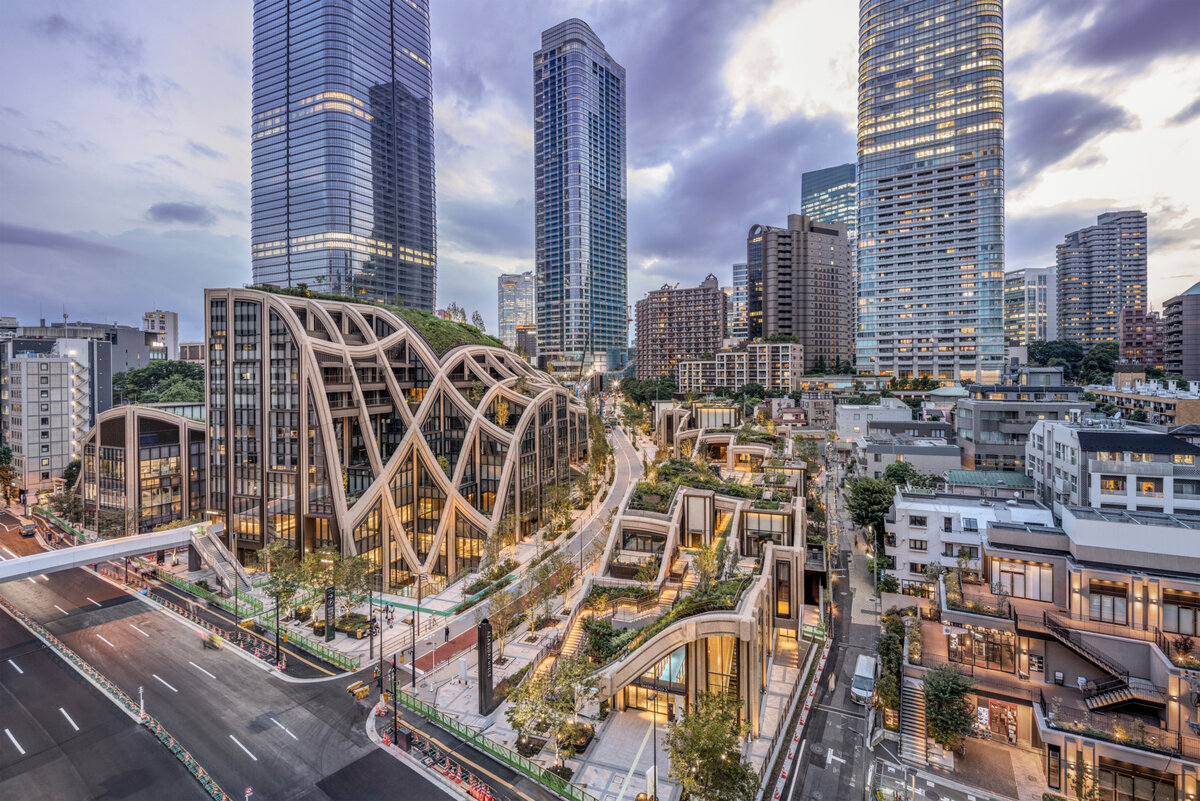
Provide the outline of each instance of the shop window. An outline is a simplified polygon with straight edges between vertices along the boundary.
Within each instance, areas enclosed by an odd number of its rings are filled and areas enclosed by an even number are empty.
[[[1092,579],[1089,588],[1090,620],[1123,624],[1127,623],[1127,586],[1123,583],[1098,580]]]
[[[1167,632],[1190,636],[1196,635],[1200,630],[1200,594],[1196,593],[1170,590],[1163,590],[1163,630]]]

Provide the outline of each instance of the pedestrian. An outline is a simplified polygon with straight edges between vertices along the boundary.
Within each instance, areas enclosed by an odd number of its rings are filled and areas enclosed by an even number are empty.
[[[444,630],[445,639],[445,643],[449,641],[450,631],[449,626],[446,626]]]

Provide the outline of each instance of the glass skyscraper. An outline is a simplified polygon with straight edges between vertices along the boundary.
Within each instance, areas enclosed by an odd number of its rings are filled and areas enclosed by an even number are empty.
[[[727,337],[744,341],[748,335],[749,285],[748,265],[746,263],[734,263],[732,267],[732,289],[727,309]]]
[[[856,368],[863,373],[994,383],[998,381],[1004,354],[1003,301],[1004,189],[1002,0],[860,0],[858,155],[858,216],[859,330]]]
[[[856,164],[849,163],[803,173],[801,177],[802,206],[801,213],[820,222],[839,222],[847,225],[849,237],[853,241],[857,223],[856,184]]]
[[[628,346],[626,192],[625,70],[606,51],[602,42],[585,22],[572,18],[543,32],[541,49],[534,54],[534,80],[536,303],[539,354],[566,369],[616,369]]]
[[[434,309],[436,286],[436,246],[431,60],[428,0],[358,0],[352,4],[324,0],[255,0],[254,9],[252,144],[252,257],[254,282],[286,286],[306,284],[309,288],[429,310]]]
[[[517,327],[534,325],[534,279],[531,271],[518,274],[501,274],[498,279],[498,336],[507,347],[514,349],[517,345]]]

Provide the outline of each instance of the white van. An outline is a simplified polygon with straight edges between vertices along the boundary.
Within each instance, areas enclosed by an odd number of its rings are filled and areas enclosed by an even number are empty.
[[[854,676],[852,682],[850,694],[853,701],[860,704],[869,704],[873,698],[878,667],[876,658],[872,656],[860,655],[857,660]]]

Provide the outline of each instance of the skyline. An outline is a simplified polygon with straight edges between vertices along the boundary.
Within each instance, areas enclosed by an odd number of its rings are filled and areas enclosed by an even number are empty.
[[[760,0],[751,7],[726,5],[700,17],[681,1],[635,11],[632,3],[569,3],[551,8],[519,8],[493,19],[477,1],[435,7],[432,14],[435,146],[438,169],[439,308],[451,301],[483,312],[489,331],[496,332],[494,281],[502,272],[524,272],[533,266],[533,138],[528,58],[544,29],[572,15],[587,19],[629,74],[629,302],[665,282],[693,285],[711,271],[727,284],[731,263],[744,261],[744,230],[757,219],[776,220],[800,209],[800,173],[855,160],[857,9]],[[25,2],[7,5],[1,43],[6,74],[22,77],[0,91],[0,199],[0,264],[6,275],[32,268],[45,280],[7,286],[0,312],[27,321],[58,318],[64,303],[70,318],[135,322],[151,306],[181,312],[181,339],[199,338],[201,288],[249,283],[250,9],[234,3],[138,11],[138,2],[113,3],[99,12],[74,2],[47,9]],[[1200,137],[1200,63],[1188,60],[1200,47],[1185,33],[1200,24],[1200,5],[1164,0],[1134,9],[1113,2],[1089,15],[1087,4],[1006,3],[1007,270],[1052,264],[1055,244],[1105,211],[1139,207],[1149,213],[1150,302],[1154,308],[1195,281],[1194,253],[1200,226],[1200,171],[1186,149]],[[827,31],[802,49],[794,45],[807,29]],[[819,73],[819,81],[788,81],[796,73]],[[51,72],[27,66],[51,62],[61,65]]]

